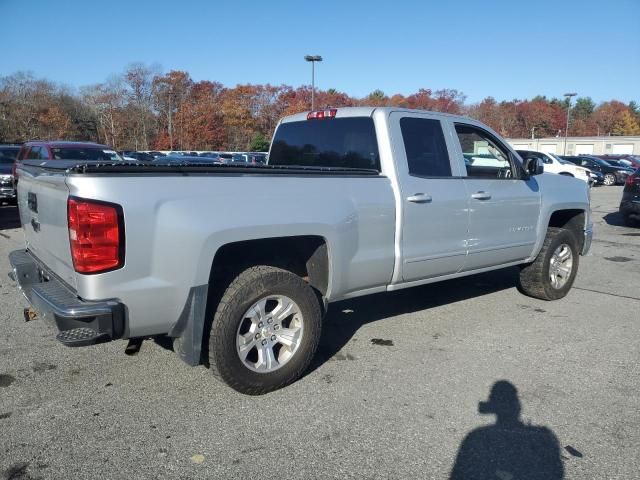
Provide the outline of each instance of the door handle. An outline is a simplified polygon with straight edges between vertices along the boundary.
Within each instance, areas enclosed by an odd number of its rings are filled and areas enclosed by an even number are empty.
[[[479,192],[473,194],[470,196],[474,199],[481,200],[487,200],[491,199],[491,194],[488,192],[483,191],[479,191]]]
[[[429,203],[432,201],[432,197],[423,193],[417,193],[413,195],[406,198],[409,202],[418,203]]]

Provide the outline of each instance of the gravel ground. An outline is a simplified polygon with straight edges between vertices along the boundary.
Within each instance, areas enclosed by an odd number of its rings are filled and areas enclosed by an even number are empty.
[[[205,367],[188,367],[160,343],[146,341],[137,357],[124,356],[125,341],[72,350],[58,344],[49,328],[40,321],[23,322],[22,310],[27,304],[3,272],[8,271],[7,252],[22,246],[15,207],[0,207],[0,477],[15,479],[128,478],[448,478],[455,463],[455,478],[467,478],[466,471],[481,472],[477,478],[513,479],[522,478],[638,478],[640,469],[640,350],[637,342],[640,337],[640,229],[623,227],[617,209],[622,187],[602,187],[592,190],[595,237],[590,255],[582,258],[575,287],[563,301],[545,302],[524,297],[515,288],[514,268],[384,295],[376,295],[332,305],[326,321],[320,352],[308,375],[288,388],[260,397],[242,396],[216,381]]]

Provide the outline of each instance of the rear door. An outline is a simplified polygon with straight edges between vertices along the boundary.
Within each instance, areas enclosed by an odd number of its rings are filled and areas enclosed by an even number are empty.
[[[451,160],[453,152],[451,142],[443,132],[443,126],[439,116],[435,115],[394,112],[390,115],[391,134],[393,139],[397,173],[401,194],[402,231],[400,240],[402,264],[402,279],[406,282],[455,273],[462,268],[466,254],[465,244],[468,226],[467,197],[459,166]]]
[[[475,125],[455,122],[454,127],[457,139],[458,158],[464,158],[466,173],[465,180],[469,217],[468,253],[464,269],[466,271],[522,260],[530,256],[537,238],[537,228],[540,206],[540,192],[535,176],[525,179],[521,168],[504,143],[488,131]]]

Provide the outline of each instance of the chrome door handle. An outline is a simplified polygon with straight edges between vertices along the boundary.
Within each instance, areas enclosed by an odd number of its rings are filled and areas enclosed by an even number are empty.
[[[432,201],[432,197],[423,193],[417,193],[407,198],[407,201],[415,203],[429,203]]]
[[[470,196],[474,199],[481,200],[486,200],[491,199],[491,194],[488,192],[483,191],[479,191],[479,192],[473,194]]]

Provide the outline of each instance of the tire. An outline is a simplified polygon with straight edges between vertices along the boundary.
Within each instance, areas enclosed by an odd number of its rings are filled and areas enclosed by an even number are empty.
[[[616,179],[615,175],[610,173],[606,173],[604,177],[604,184],[605,186],[609,186],[616,185],[617,182]]]
[[[542,248],[534,262],[521,266],[518,279],[518,289],[525,295],[544,300],[556,300],[565,297],[573,285],[577,272],[579,263],[578,243],[573,233],[569,230],[561,228],[549,227]],[[566,247],[571,253],[571,264],[568,275],[564,275],[565,281],[554,284],[552,280],[551,261],[555,254],[567,252],[561,248]],[[561,271],[556,270],[555,278],[559,279]],[[566,261],[559,266],[567,267]]]
[[[230,283],[223,294],[212,322],[209,341],[209,365],[213,374],[232,388],[244,394],[255,395],[264,394],[283,387],[297,380],[308,367],[317,349],[321,333],[322,315],[319,300],[312,288],[298,276],[286,270],[270,266],[254,266],[243,271]],[[280,339],[286,340],[292,344],[287,347]],[[285,318],[289,312],[298,312]],[[288,311],[286,305],[292,306]]]

